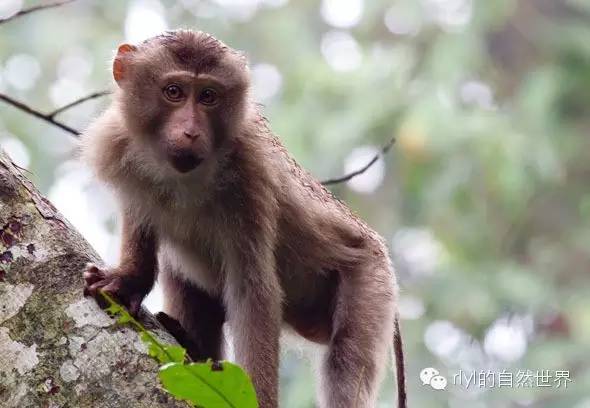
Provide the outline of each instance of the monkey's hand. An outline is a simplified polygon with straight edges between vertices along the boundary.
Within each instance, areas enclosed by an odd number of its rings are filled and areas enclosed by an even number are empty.
[[[145,279],[138,275],[126,273],[119,268],[114,268],[110,270],[104,270],[99,268],[93,264],[88,264],[83,274],[85,281],[84,295],[94,297],[102,308],[107,307],[105,299],[100,295],[100,291],[104,291],[126,307],[132,315],[136,316],[139,311],[142,301],[149,291],[150,287],[146,285]]]

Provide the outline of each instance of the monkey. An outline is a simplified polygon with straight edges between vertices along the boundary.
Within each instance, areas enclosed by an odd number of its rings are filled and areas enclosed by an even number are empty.
[[[81,158],[114,193],[121,212],[122,240],[119,265],[108,269],[89,264],[84,273],[86,295],[98,298],[102,290],[119,300],[135,315],[157,278],[163,290],[165,315],[178,324],[175,331],[180,332],[190,354],[198,359],[223,359],[223,324],[230,326],[236,360],[250,376],[261,408],[277,408],[280,333],[287,330],[321,346],[323,352],[318,391],[319,405],[324,408],[374,407],[390,350],[395,350],[399,407],[406,407],[403,355],[397,308],[398,284],[386,245],[382,238],[298,164],[273,133],[259,106],[251,98],[248,66],[245,56],[205,32],[186,30],[169,31],[136,44],[120,45],[113,60],[114,93],[111,105],[82,133]]]

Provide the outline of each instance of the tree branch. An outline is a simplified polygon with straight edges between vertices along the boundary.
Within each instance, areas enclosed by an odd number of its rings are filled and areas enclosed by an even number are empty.
[[[177,400],[158,386],[157,363],[144,351],[130,345],[140,342],[139,334],[132,329],[118,325],[100,309],[94,300],[83,297],[82,271],[88,262],[102,264],[97,254],[76,230],[14,165],[8,156],[0,149],[0,265],[0,353],[1,407],[55,407],[60,406],[83,407],[123,407],[131,405],[136,408],[189,408],[188,404]],[[142,325],[158,336],[159,341],[176,345],[175,341],[147,311],[142,310],[140,317]],[[46,330],[51,336],[38,335]],[[89,388],[93,392],[79,392]]]
[[[0,24],[5,23],[22,16],[38,11],[42,10],[61,6],[72,2],[77,0],[63,0],[47,4],[35,6],[22,10],[11,16],[0,20]]]
[[[359,169],[340,177],[326,180],[321,182],[324,185],[331,185],[346,182],[357,176],[362,174],[368,170],[372,166],[385,154],[387,153],[396,141],[395,137],[392,137],[380,150],[367,164]]]
[[[61,107],[56,109],[53,111],[47,114],[47,116],[53,119],[55,116],[69,109],[74,107],[87,101],[105,96],[111,93],[109,91],[99,91],[78,99]]]
[[[13,106],[25,112],[49,123],[60,128],[65,131],[77,137],[81,134],[79,131],[61,122],[54,119],[51,115],[45,114],[37,110],[32,108],[27,105],[1,93],[0,94],[0,99]]]

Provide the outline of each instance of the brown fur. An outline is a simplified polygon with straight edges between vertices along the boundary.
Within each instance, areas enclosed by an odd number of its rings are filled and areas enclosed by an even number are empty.
[[[397,287],[393,270],[383,240],[304,170],[300,168],[269,129],[255,104],[248,99],[248,71],[243,57],[208,34],[177,30],[149,40],[121,57],[125,65],[112,106],[88,129],[83,138],[83,157],[117,193],[124,212],[124,230],[153,231],[158,249],[159,278],[163,283],[167,314],[179,321],[196,347],[209,357],[220,358],[221,326],[226,317],[233,335],[237,359],[251,375],[262,408],[278,406],[279,335],[284,322],[309,340],[327,345],[321,382],[320,403],[323,408],[375,407],[379,383],[394,333]],[[214,78],[223,88],[220,105],[209,109],[189,99],[176,107],[162,101],[162,77],[175,70],[187,70],[197,75],[193,87],[200,87],[201,76]],[[126,234],[121,265],[135,265],[146,272],[142,276],[123,267],[104,273],[96,268],[87,271],[88,292],[93,295],[120,273],[143,281],[135,295],[143,298],[152,283],[157,260],[136,250],[143,235]],[[179,149],[202,160],[196,168],[181,174],[169,159]],[[190,143],[181,134],[187,125],[200,136]],[[113,294],[124,298],[130,294],[112,286]],[[130,253],[143,259],[140,264],[128,261]]]

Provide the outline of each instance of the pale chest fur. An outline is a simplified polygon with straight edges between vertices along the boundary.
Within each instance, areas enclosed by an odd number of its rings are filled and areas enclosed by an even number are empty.
[[[221,251],[219,240],[215,238],[220,236],[219,225],[214,225],[211,214],[206,212],[203,208],[204,204],[194,192],[179,188],[165,194],[143,189],[134,191],[130,194],[123,194],[125,205],[133,215],[134,219],[152,226],[158,235],[159,247],[158,253],[159,267],[163,273],[171,273],[184,279],[198,286],[214,295],[220,295],[223,284],[223,269],[218,255]]]

